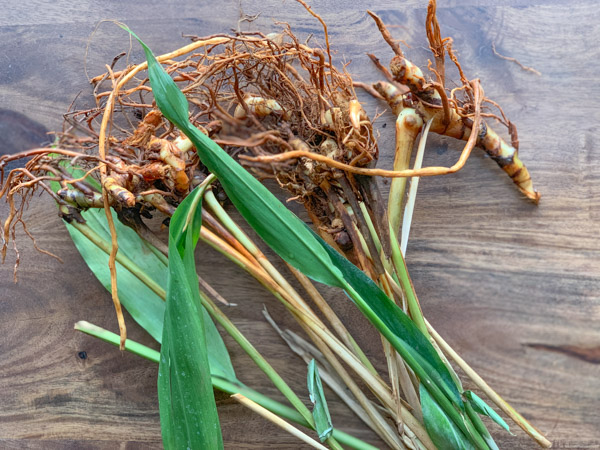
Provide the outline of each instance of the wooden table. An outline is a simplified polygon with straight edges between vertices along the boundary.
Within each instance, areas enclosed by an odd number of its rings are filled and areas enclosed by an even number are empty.
[[[500,101],[510,119],[518,125],[522,155],[543,198],[538,207],[525,200],[490,159],[477,150],[459,174],[422,180],[406,259],[426,316],[470,364],[513,405],[546,434],[558,448],[600,448],[600,296],[600,241],[597,236],[600,216],[600,148],[597,141],[600,125],[600,85],[597,81],[600,57],[600,18],[595,1],[560,1],[517,0],[503,1],[440,1],[438,15],[443,35],[451,35],[468,77],[480,77],[487,96]],[[40,246],[61,256],[63,264],[36,252],[25,237],[20,237],[21,266],[18,285],[12,282],[13,253],[0,268],[1,300],[0,305],[0,448],[157,448],[161,446],[156,391],[157,366],[73,331],[73,323],[82,318],[116,331],[116,323],[110,298],[81,259],[47,198],[34,200],[28,213],[28,223]],[[129,45],[127,35],[112,24],[104,22],[90,39],[95,22],[108,17],[125,21],[159,54],[184,44],[181,34],[209,35],[238,27],[239,2],[208,3],[175,1],[159,2],[57,1],[53,2],[9,0],[0,18],[0,152],[11,153],[46,141],[45,130],[60,130],[62,115],[77,93],[90,94],[83,66],[88,41],[87,72],[93,76]],[[424,66],[429,56],[424,32],[425,0],[348,2],[311,2],[328,24],[337,62],[352,60],[349,70],[358,80],[371,81],[380,78],[364,53],[373,52],[387,62],[392,55],[364,10],[377,11],[395,35],[411,46],[406,52],[413,61]],[[300,394],[305,391],[305,369],[264,321],[261,312],[263,303],[284,326],[294,326],[278,305],[253,280],[212,251],[202,247],[200,272],[227,298],[238,305],[227,312]],[[229,448],[299,448],[298,442],[219,393],[218,400],[225,441]],[[319,24],[293,1],[242,1],[244,14],[263,13],[252,24],[242,23],[244,29],[276,30],[272,19],[288,21],[299,35],[323,36]],[[364,320],[339,292],[327,294],[383,370],[377,337],[364,326]],[[271,395],[275,390],[234,344],[226,337],[237,372],[246,383]],[[346,408],[332,398],[335,426],[375,443],[379,443]],[[454,140],[433,139],[425,164],[452,165],[460,147]],[[393,149],[393,117],[387,112],[377,123],[383,155],[379,165],[389,168]],[[516,438],[491,427],[503,449],[536,448],[515,425]],[[128,316],[129,337],[154,347],[154,343]],[[541,77],[493,54],[492,43],[498,51],[540,71]],[[384,106],[360,94],[370,115]],[[134,47],[132,60],[139,61],[142,53]]]

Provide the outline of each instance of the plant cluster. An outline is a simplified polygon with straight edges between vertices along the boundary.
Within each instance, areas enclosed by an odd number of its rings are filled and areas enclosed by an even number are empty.
[[[35,189],[43,189],[53,197],[78,249],[101,282],[111,291],[119,322],[120,337],[82,321],[75,327],[159,363],[158,385],[163,438],[166,448],[218,448],[222,446],[212,388],[220,389],[316,448],[323,446],[289,422],[315,430],[320,441],[331,447],[371,448],[368,444],[336,429],[327,409],[321,378],[390,448],[497,448],[479,415],[486,415],[508,430],[506,422],[474,392],[464,390],[450,359],[497,405],[543,447],[551,444],[481,379],[424,319],[403,258],[411,222],[419,176],[447,175],[460,169],[476,146],[491,156],[530,200],[539,201],[528,171],[519,158],[516,129],[496,103],[485,97],[479,81],[467,79],[447,38],[442,39],[435,15],[435,0],[429,2],[426,29],[435,62],[429,65],[432,80],[408,60],[379,17],[369,13],[395,54],[388,69],[371,56],[386,80],[367,86],[333,65],[326,25],[302,0],[297,0],[324,25],[326,47],[318,49],[301,42],[286,23],[277,34],[245,33],[194,38],[191,44],[156,58],[140,39],[148,62],[116,71],[113,66],[92,81],[95,107],[66,113],[64,129],[54,146],[1,158],[0,167],[17,158],[30,157],[26,165],[2,176],[0,195],[9,202],[9,215],[4,224],[3,257],[19,223],[28,232],[22,214]],[[294,316],[310,342],[294,332],[277,328],[291,349],[307,361],[311,412],[217,305],[228,302],[196,274],[193,251],[201,239],[255,277]],[[388,368],[387,378],[378,372],[311,280],[342,289],[380,334]],[[397,118],[394,170],[375,168],[379,153],[373,124],[356,97],[358,87],[387,102]],[[246,387],[237,377],[213,320],[232,336],[289,401],[291,408]],[[467,141],[457,163],[450,167],[421,167],[429,131]],[[281,257],[305,291],[299,293],[222,206],[230,201],[265,244]],[[162,345],[160,354],[127,339],[121,304]],[[259,180],[273,179],[297,201],[303,204],[314,226],[315,233],[287,209]],[[159,240],[145,222],[159,213],[169,227],[168,245]],[[446,88],[445,55],[458,67],[462,85],[453,89]],[[387,208],[373,175],[393,178]],[[512,140],[509,145],[485,122],[487,117],[507,126]],[[420,135],[414,166],[409,168],[414,145]],[[490,113],[486,106],[498,107],[499,115]]]

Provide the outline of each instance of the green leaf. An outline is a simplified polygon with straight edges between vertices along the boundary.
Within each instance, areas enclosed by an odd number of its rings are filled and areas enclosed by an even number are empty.
[[[137,323],[141,326],[156,340],[160,343],[161,339],[164,313],[164,303],[161,298],[137,277],[117,261],[117,286],[121,303]],[[123,255],[133,261],[137,261],[139,268],[160,285],[165,286],[167,278],[166,267],[161,259],[156,254],[152,246],[143,241],[132,229],[122,224],[117,218],[116,214],[111,210],[118,238],[119,255]],[[105,288],[110,292],[111,288],[110,272],[108,266],[109,255],[99,248],[71,224],[65,221],[65,225],[77,249],[90,269]],[[80,213],[88,227],[107,243],[111,241],[110,231],[104,210],[91,209]],[[86,172],[80,168],[72,166],[64,160],[61,164],[75,178],[82,177]],[[88,176],[87,183],[97,189],[101,188],[100,183]],[[51,187],[55,193],[61,187],[59,182],[51,181]]]
[[[416,373],[423,378],[430,378],[445,392],[446,396],[458,406],[462,407],[461,397],[450,373],[429,341],[417,327],[414,323],[369,277],[331,247],[315,234],[316,238],[328,253],[332,261],[344,275],[346,281],[361,297],[353,300],[361,311],[390,342],[415,371],[420,372],[416,364],[426,370],[426,375]],[[416,362],[411,364],[410,357]]]
[[[217,449],[223,448],[222,436],[213,393],[207,350],[207,343],[195,264],[194,251],[197,239],[195,232],[199,227],[197,210],[201,206],[197,192],[188,196],[179,206],[175,212],[172,220],[175,224],[169,231],[169,273],[158,382],[159,405],[163,443],[166,449],[196,448]]]
[[[333,427],[330,415],[324,393],[319,373],[314,359],[312,359],[308,367],[308,371],[307,382],[310,399],[314,406],[312,413],[315,421],[316,429],[320,440],[323,442],[331,436]]]
[[[120,301],[137,323],[141,326],[157,341],[161,342],[165,304],[163,300],[159,297],[137,277],[117,261],[117,284]],[[162,286],[166,285],[167,277],[167,270],[161,260],[154,254],[146,243],[130,228],[120,223],[113,211],[113,218],[117,232],[119,248],[119,253],[126,256],[137,263],[141,269]],[[100,249],[72,225],[65,222],[68,231],[75,245],[88,266],[96,277],[107,290],[111,290],[110,272],[108,267],[109,255]],[[106,217],[104,210],[89,210],[81,213],[88,226],[107,242],[111,240]]]
[[[117,261],[117,278],[119,295],[121,303],[137,323],[145,329],[157,342],[161,343],[165,306],[164,301],[132,272]],[[134,231],[117,220],[116,214],[111,209],[118,238],[119,250],[118,258],[123,255],[134,261],[138,269],[160,285],[165,287],[168,276],[168,269],[165,263],[166,258],[154,247],[145,241]],[[211,374],[220,376],[233,382],[237,380],[227,349],[215,325],[206,310],[202,307]],[[108,291],[111,290],[110,274],[108,266],[108,254],[102,251],[72,225],[65,222],[68,231],[79,252],[90,269]],[[103,210],[90,209],[81,213],[87,225],[99,236],[107,242],[111,240],[106,214]],[[76,178],[83,176],[86,171],[63,162],[63,167]],[[195,246],[199,237],[199,217],[195,217],[193,224],[193,241]],[[99,183],[89,177],[88,184],[100,190]],[[53,181],[52,189],[56,191],[62,187]],[[197,198],[192,197],[191,202],[198,202]],[[196,215],[201,210],[194,208]],[[200,191],[194,191],[192,195],[197,195]],[[180,229],[186,224],[182,222]]]
[[[162,336],[165,302],[132,272],[117,262],[117,277],[120,301],[138,324],[160,343]],[[140,238],[138,234],[117,220],[113,211],[113,216],[119,243],[119,255],[125,255],[131,260],[136,262],[138,271],[144,273],[161,285],[166,285],[168,270],[158,250]],[[219,332],[207,311],[202,307],[211,374],[220,376],[233,381],[237,379],[228,352]],[[72,225],[65,222],[73,241],[90,269],[109,292],[111,287],[107,253],[103,252]],[[110,238],[106,216],[103,210],[89,210],[81,213],[88,225],[108,243]]]
[[[433,442],[439,450],[473,450],[476,448],[464,437],[466,436],[462,433],[431,396],[426,388],[421,383],[419,388],[422,410],[426,429]]]
[[[229,356],[221,337],[207,312],[200,304],[193,251],[198,240],[201,222],[201,211],[198,207],[202,193],[198,188],[182,204],[174,218],[175,225],[171,227],[170,244],[171,259],[167,268],[155,249],[141,239],[134,231],[120,223],[112,212],[119,242],[119,256],[126,256],[133,262],[138,273],[144,272],[153,280],[164,286],[167,278],[167,308],[160,297],[128,269],[117,262],[117,279],[120,299],[126,309],[157,341],[162,342],[159,370],[159,402],[164,443],[166,448],[222,448],[222,440],[211,383],[211,375],[219,376],[231,382],[237,381]],[[110,274],[108,268],[108,254],[100,249],[72,225],[66,223],[67,227],[78,249],[90,268],[110,292]],[[93,210],[82,213],[87,225],[105,242],[110,242],[110,233],[104,211]],[[79,169],[70,167],[75,174]]]
[[[470,419],[473,424],[475,429],[481,436],[485,442],[488,446],[490,450],[500,450],[481,419],[481,418],[473,408],[469,402],[465,402],[465,406],[467,415]]]
[[[512,434],[508,425],[501,416],[482,399],[473,392],[468,390],[463,393],[475,411],[480,414],[487,416],[507,431]]]
[[[191,246],[195,247],[199,239],[201,226],[201,221],[202,211],[200,206],[204,190],[199,186],[187,196],[180,205],[185,214],[174,214],[169,223],[169,237],[174,239],[173,243],[182,257],[184,253],[187,240],[188,232],[191,239]]]

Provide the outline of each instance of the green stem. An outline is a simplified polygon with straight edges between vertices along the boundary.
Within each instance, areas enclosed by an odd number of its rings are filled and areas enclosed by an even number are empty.
[[[359,202],[359,206],[364,217],[368,228],[374,243],[379,254],[381,253],[382,247],[381,242],[378,236],[373,223],[370,215],[364,202]]]
[[[402,289],[406,294],[410,314],[418,327],[426,336],[429,336],[429,331],[417,298],[404,261],[401,250],[395,237],[392,236],[391,243],[392,253],[392,257],[395,258],[399,266],[402,260],[404,270],[394,270],[394,267],[390,267],[390,261],[382,257],[385,266],[393,279],[402,288],[408,285],[410,289]],[[439,356],[447,367],[456,384],[461,392],[463,391],[461,382],[454,369],[448,361],[443,352],[439,349],[435,340],[430,338],[430,340],[438,352]],[[377,235],[373,224],[363,201],[359,205],[366,219],[367,225],[379,252],[381,252],[381,243]],[[404,279],[404,284],[400,283],[398,273],[405,273],[407,279]],[[418,324],[422,321],[425,325],[425,330]]]
[[[248,355],[254,362],[268,377],[273,383],[307,421],[312,425],[314,425],[312,414],[308,409],[286,383],[266,360],[242,333],[237,328],[221,310],[202,292],[200,292],[202,304],[213,318],[217,321]]]
[[[311,428],[310,425],[299,412],[264,395],[244,385],[231,382],[222,378],[213,376],[212,378],[213,386],[220,391],[231,394],[240,393],[265,408],[281,417],[289,420],[307,428]],[[334,439],[347,446],[359,450],[377,450],[375,447],[349,434],[334,428],[332,434]]]
[[[279,285],[293,296],[300,304],[305,305],[304,301],[295,290],[272,264],[265,257],[262,252],[229,215],[221,205],[211,191],[208,189],[204,196],[205,202],[227,230],[256,258],[259,263]],[[346,331],[347,336],[349,336],[352,350],[365,367],[376,376],[377,372],[363,351]],[[331,315],[335,314],[330,308]]]
[[[74,329],[102,340],[105,342],[118,346],[120,345],[120,336],[107,330],[86,321],[79,321],[75,324]],[[150,348],[144,345],[126,338],[125,346],[125,350],[149,360],[154,362],[159,363],[160,359],[160,352]]]
[[[211,190],[207,190],[204,196],[205,203],[212,211],[230,233],[254,256],[260,253],[262,253],[254,243],[238,226],[220,204]]]
[[[212,375],[211,380],[214,388],[226,393],[231,394],[239,393],[252,400],[272,412],[307,428],[311,428],[310,423],[297,411],[258,392],[244,385],[240,382],[235,382],[223,378],[219,376]],[[120,337],[116,334],[97,326],[84,321],[80,321],[75,324],[75,329],[102,340],[117,347],[120,345]],[[160,353],[157,351],[127,338],[125,346],[125,350],[135,354],[158,364],[160,359]],[[334,438],[343,444],[358,450],[377,450],[375,447],[363,441],[340,430],[334,429],[332,434]]]
[[[368,306],[359,294],[347,283],[343,280],[341,280],[345,285],[344,289],[355,302],[361,311],[379,331],[394,347],[414,372],[439,405],[476,448],[485,449],[489,448],[478,433],[472,433],[472,425],[468,418],[460,413],[442,390],[428,374],[423,366],[428,366],[427,362],[423,360],[417,361],[412,354],[405,349],[404,344]]]
[[[379,236],[378,236],[370,215],[364,202],[359,202],[359,206],[365,219],[366,224],[370,234],[375,244],[377,251],[381,258],[383,264],[386,270],[391,276],[394,281],[399,285],[399,282],[392,263],[389,258],[385,257],[385,255],[382,255],[382,245]]]
[[[348,348],[352,350],[353,352],[365,366],[373,375],[378,375],[376,370],[353,337],[342,322],[337,316],[329,304],[322,296],[310,279],[292,266],[287,264],[288,268],[297,279],[313,301],[330,323],[338,335],[344,342]]]
[[[254,362],[267,376],[272,382],[304,418],[312,429],[315,429],[315,423],[312,414],[300,399],[289,386],[250,342],[237,328],[223,312],[200,290],[200,297],[203,305],[209,313],[228,333],[248,355]],[[329,437],[326,441],[332,449],[338,450],[342,449],[333,436]]]
[[[466,412],[471,421],[474,426],[475,430],[479,433],[488,444],[488,446],[494,450],[498,450],[498,448],[486,427],[480,417],[468,401],[466,401],[465,404]]]
[[[392,228],[390,226],[390,231],[392,254],[392,261],[397,275],[399,279],[400,285],[406,295],[408,309],[411,317],[418,329],[430,340],[432,340],[424,320],[422,311],[411,280],[408,271],[404,258],[402,255],[396,236]]]

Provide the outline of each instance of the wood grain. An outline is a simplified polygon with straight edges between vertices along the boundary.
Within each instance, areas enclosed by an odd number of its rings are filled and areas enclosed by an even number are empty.
[[[439,1],[438,15],[443,34],[452,36],[468,77],[480,77],[487,96],[499,101],[519,130],[521,153],[543,198],[538,208],[526,202],[492,160],[477,152],[458,175],[422,179],[406,258],[426,316],[451,345],[499,392],[552,440],[555,448],[600,448],[600,365],[596,354],[600,343],[600,242],[597,229],[600,216],[600,86],[596,81],[600,58],[597,4],[593,1],[486,1]],[[160,449],[155,365],[74,332],[72,324],[81,318],[116,331],[116,324],[110,298],[83,263],[56,215],[55,208],[44,198],[34,200],[27,216],[40,245],[63,258],[64,264],[37,253],[21,235],[19,284],[12,284],[12,255],[0,269],[1,300],[0,305],[0,448]],[[209,3],[175,1],[147,2],[19,2],[11,0],[0,20],[0,130],[3,138],[0,154],[39,144],[44,129],[59,130],[63,114],[78,91],[89,92],[83,65],[86,44],[97,20],[110,18],[126,21],[158,54],[182,45],[181,33],[204,35],[236,29],[241,7],[237,1],[220,2],[218,18]],[[352,61],[348,71],[364,82],[380,78],[364,53],[373,52],[386,62],[391,54],[364,11],[371,8],[389,24],[394,35],[410,44],[406,54],[423,67],[429,57],[424,32],[425,0],[398,2],[385,0],[326,2],[310,2],[328,23],[337,61]],[[239,305],[226,311],[299,393],[305,392],[305,371],[262,319],[263,304],[287,328],[294,324],[262,288],[211,250],[203,247],[199,253],[200,272],[229,300]],[[221,394],[217,395],[227,448],[300,448],[298,442]],[[245,29],[275,30],[272,18],[289,22],[298,34],[322,36],[318,23],[292,1],[242,1],[243,12],[263,14]],[[127,36],[112,25],[103,23],[91,41],[86,64],[90,75],[97,74],[117,53],[128,48]],[[378,340],[343,295],[327,288],[326,295],[382,369]],[[247,384],[276,397],[275,389],[227,337],[236,370]],[[424,163],[451,166],[461,146],[449,139],[433,138]],[[343,406],[332,400],[336,426],[379,445],[374,436]],[[388,112],[379,119],[381,167],[391,167],[393,118]],[[490,426],[502,449],[528,449],[536,446],[514,425],[515,438]],[[493,55],[492,42],[500,52],[542,72],[539,77]],[[156,344],[127,317],[130,337],[152,347]],[[370,115],[385,106],[360,94]],[[133,61],[142,60],[141,51],[133,49]],[[0,217],[6,217],[6,207],[1,205]]]

